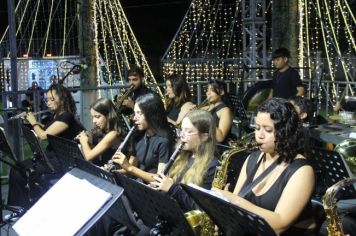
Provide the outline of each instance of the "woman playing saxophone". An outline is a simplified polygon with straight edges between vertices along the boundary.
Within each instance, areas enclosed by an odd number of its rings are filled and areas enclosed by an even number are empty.
[[[314,189],[314,173],[312,168],[307,161],[305,157],[301,155],[304,144],[304,137],[301,124],[293,105],[284,99],[278,98],[273,98],[262,103],[258,110],[256,121],[255,139],[259,145],[259,151],[253,153],[248,157],[243,166],[235,188],[233,193],[223,190],[213,188],[213,190],[221,193],[232,203],[264,218],[279,235],[315,235],[315,223],[312,215],[312,211],[310,199]]]

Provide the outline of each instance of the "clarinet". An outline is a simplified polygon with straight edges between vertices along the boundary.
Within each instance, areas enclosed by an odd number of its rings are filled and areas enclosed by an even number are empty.
[[[185,143],[186,142],[181,142],[177,148],[176,149],[171,156],[169,160],[165,166],[165,167],[162,173],[166,176],[172,166],[177,157],[179,153],[182,149]]]
[[[135,124],[134,126],[132,126],[125,138],[121,143],[115,153],[120,152],[121,152],[124,147],[128,141],[131,135],[132,135],[136,128]],[[114,170],[119,168],[119,166],[115,165],[112,159],[108,161],[107,166],[107,170],[110,172]]]

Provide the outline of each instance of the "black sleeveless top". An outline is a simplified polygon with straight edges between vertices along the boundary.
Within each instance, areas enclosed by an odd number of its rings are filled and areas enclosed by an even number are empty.
[[[285,187],[292,176],[298,169],[306,165],[310,165],[306,159],[296,159],[287,167],[273,184],[268,190],[267,192],[261,195],[257,196],[251,190],[244,198],[256,205],[269,210],[274,211]],[[258,151],[251,154],[248,160],[246,170],[248,176],[252,175],[253,176],[255,175],[257,170],[256,166],[261,152]],[[297,223],[304,220],[312,218],[312,209],[311,202],[309,201],[300,215],[296,222]],[[244,185],[245,186],[249,184],[253,181],[253,178],[248,178]],[[289,234],[288,235],[292,234],[293,229],[300,230],[296,228],[292,227],[288,230]]]
[[[181,105],[180,107],[178,107],[173,103],[171,106],[167,107],[166,113],[167,115],[167,117],[176,122],[180,113],[181,109]]]
[[[218,112],[222,109],[226,107],[228,107],[223,103],[222,103],[218,105],[211,110],[210,111],[211,115],[212,115],[216,125],[218,126],[220,118],[219,120],[219,118],[217,114],[217,112]]]

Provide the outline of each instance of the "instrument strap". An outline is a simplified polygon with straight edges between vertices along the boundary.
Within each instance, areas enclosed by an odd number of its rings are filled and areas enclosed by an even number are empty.
[[[243,198],[250,192],[251,192],[253,188],[265,178],[278,164],[278,160],[276,160],[262,173],[253,181],[249,184],[248,185],[244,185],[238,195]],[[254,169],[251,173],[251,175],[247,178],[246,182],[249,181],[251,181],[261,163],[264,159],[265,153],[264,155],[258,162]]]

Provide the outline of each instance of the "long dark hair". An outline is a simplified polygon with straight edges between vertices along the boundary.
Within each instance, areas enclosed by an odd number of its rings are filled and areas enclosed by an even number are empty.
[[[159,136],[167,138],[172,145],[174,141],[172,133],[173,132],[169,125],[166,115],[164,105],[161,99],[157,94],[153,93],[148,93],[137,98],[136,103],[141,110],[149,127]]]
[[[120,134],[120,130],[119,119],[114,105],[110,99],[104,97],[99,99],[93,104],[89,107],[97,112],[98,112],[106,117],[107,122],[106,127],[104,131],[106,133],[113,130],[118,131]]]
[[[67,88],[62,85],[58,84],[53,84],[49,87],[48,91],[52,94],[53,97],[53,91],[55,91],[55,92],[59,98],[59,106],[61,110],[61,111],[68,112],[69,112],[75,115],[76,113],[76,107],[75,102],[70,92]]]
[[[89,138],[89,142],[91,145],[93,147],[99,143],[103,138],[105,135],[111,131],[117,131],[118,137],[121,133],[121,130],[119,122],[119,119],[114,105],[110,99],[106,98],[100,98],[94,103],[90,106],[90,109],[92,109],[97,112],[98,112],[106,117],[106,121],[107,121],[105,129],[103,130],[97,127],[93,127],[89,132],[88,134]]]
[[[296,111],[294,107],[288,100],[281,98],[273,98],[268,100],[267,100],[260,105],[257,112],[269,113],[271,118],[274,123],[275,133],[275,138],[276,150],[279,155],[279,161],[292,162],[299,153],[303,153],[304,149],[305,142],[303,130],[301,122]]]
[[[168,107],[174,104],[178,107],[189,101],[191,101],[191,93],[190,93],[188,85],[185,79],[182,75],[175,74],[168,76],[167,81],[171,82],[172,87],[175,98],[167,100],[167,107]]]
[[[232,108],[232,106],[230,100],[228,96],[227,87],[226,83],[222,80],[212,79],[210,79],[208,83],[209,86],[210,84],[213,90],[213,91],[219,95],[223,90],[224,94],[221,97],[223,103],[225,103],[225,105],[231,108]]]

